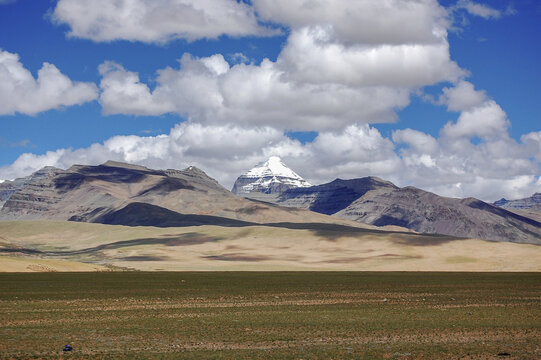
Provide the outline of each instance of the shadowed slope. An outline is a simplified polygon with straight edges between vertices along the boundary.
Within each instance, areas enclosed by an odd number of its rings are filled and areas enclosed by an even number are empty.
[[[443,234],[461,237],[478,238],[490,240],[541,244],[541,223],[531,218],[505,210],[473,198],[463,199],[456,199],[444,197],[412,187],[400,188],[391,183],[377,178],[369,177],[360,179],[344,180],[338,179],[330,183],[306,188],[288,190],[281,195],[277,203],[284,206],[298,207],[343,218],[377,226],[386,226],[393,225],[408,228],[422,233]]]
[[[138,226],[173,227],[183,227],[190,226],[211,225],[233,227],[247,226],[256,224],[243,221],[214,216],[205,215],[181,214],[152,204],[134,202],[119,210],[110,212],[95,218],[93,222],[98,223],[115,225]]]

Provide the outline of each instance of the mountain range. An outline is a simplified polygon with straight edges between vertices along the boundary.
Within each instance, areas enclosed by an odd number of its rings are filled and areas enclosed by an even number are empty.
[[[448,199],[414,188],[400,188],[389,182],[374,177],[346,180],[338,179],[327,184],[312,186],[294,176],[294,181],[305,186],[295,187],[285,179],[287,173],[275,160],[269,162],[272,171],[280,170],[281,176],[260,169],[260,177],[253,176],[250,181],[259,184],[251,188],[269,196],[265,202],[234,195],[198,168],[190,167],[183,170],[155,170],[144,167],[110,161],[98,166],[75,165],[66,170],[47,167],[25,178],[0,183],[0,271],[95,271],[131,269],[141,270],[301,270],[486,271],[539,271],[541,224],[529,218],[474,199]],[[446,232],[460,236],[441,235]]]
[[[292,186],[276,190],[267,188],[249,188],[249,194],[242,195],[254,197],[254,193],[273,194],[264,200],[283,206],[303,209],[376,226],[387,226],[391,225],[403,227],[422,233],[443,234],[462,237],[525,243],[541,243],[541,223],[527,214],[510,211],[474,198],[459,199],[444,197],[413,187],[400,188],[392,183],[375,177],[346,180],[337,179],[329,183],[313,186]],[[513,204],[534,204],[538,198],[534,195],[531,199],[508,203],[509,208]],[[272,169],[261,170],[261,165],[257,165],[258,172],[272,175]],[[252,177],[251,182],[257,182],[264,177]],[[298,175],[291,171],[295,176],[294,181],[303,181]],[[237,181],[244,182],[244,174]]]
[[[289,168],[277,157],[272,157],[267,161],[259,164],[239,177],[232,190],[241,196],[236,196],[198,168],[192,167],[182,170],[155,170],[140,166],[109,161],[99,166],[75,165],[66,170],[47,167],[26,178],[0,183],[0,198],[4,202],[0,212],[0,220],[58,220],[134,226],[148,226],[169,227],[207,225],[238,227],[260,224],[280,224],[285,227],[310,227],[306,224],[328,224],[375,229],[389,229],[430,234],[440,234],[458,237],[521,243],[541,244],[541,223],[530,217],[473,198],[457,199],[444,197],[413,187],[401,188],[388,181],[373,177],[345,180],[337,179],[329,183],[313,186]]]
[[[75,165],[66,170],[49,167],[43,169],[26,178],[0,183],[0,198],[4,200],[0,213],[0,220],[52,220],[90,222],[125,225],[168,226],[186,226],[204,223],[209,224],[235,226],[249,223],[302,222],[335,223],[348,223],[332,217],[300,209],[290,209],[272,204],[260,202],[236,196],[221,186],[218,182],[196,167],[189,167],[183,170],[154,170],[139,166],[109,161],[101,165],[95,166]]]

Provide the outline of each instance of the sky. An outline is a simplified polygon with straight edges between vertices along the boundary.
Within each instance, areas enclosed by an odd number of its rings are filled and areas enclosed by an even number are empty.
[[[159,169],[197,166],[229,189],[238,176],[272,155],[280,156],[289,167],[313,184],[374,175],[403,186],[414,186],[449,197],[475,197],[488,201],[528,197],[541,190],[541,2],[534,0],[355,0],[92,0],[0,0],[0,180],[27,176],[46,165],[66,169],[75,164],[99,164],[112,159]]]

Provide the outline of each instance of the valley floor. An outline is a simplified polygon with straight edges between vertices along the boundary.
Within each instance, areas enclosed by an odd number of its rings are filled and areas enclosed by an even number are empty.
[[[537,245],[455,238],[448,236],[430,235],[359,228],[335,224],[282,224],[278,226],[246,226],[240,227],[200,226],[169,228],[141,227],[53,221],[15,221],[0,223],[0,272],[73,271],[101,271],[124,270],[161,271],[234,271],[239,270],[262,271],[326,271],[541,271],[541,246]]]
[[[50,359],[63,358],[86,359],[346,359],[532,359],[541,358],[541,276],[537,273],[504,273],[284,272],[126,272],[90,273],[0,274],[0,359]],[[74,349],[68,354],[62,354],[66,343]]]

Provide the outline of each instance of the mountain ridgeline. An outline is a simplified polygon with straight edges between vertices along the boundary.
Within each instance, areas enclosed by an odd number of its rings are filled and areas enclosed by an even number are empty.
[[[515,200],[508,200],[503,198],[495,202],[494,205],[507,209],[520,210],[534,210],[541,211],[541,193],[535,193],[534,195],[528,198],[521,199]]]
[[[541,222],[541,193],[535,193],[533,196],[526,198],[514,200],[508,200],[503,198],[495,202],[494,205],[500,207],[518,214],[524,216],[534,219],[539,222]]]
[[[155,170],[144,167],[110,161],[98,166],[75,165],[66,170],[47,167],[25,178],[0,184],[0,220],[63,220],[133,226],[175,227],[209,225],[228,227],[244,227],[264,224],[288,228],[318,230],[339,226],[358,229],[406,231],[499,241],[536,244],[541,244],[541,223],[531,216],[515,209],[511,211],[473,198],[457,199],[444,197],[412,187],[401,188],[390,182],[374,177],[345,180],[337,179],[329,183],[313,186],[283,164],[279,158],[274,157],[240,176],[232,190],[241,196],[236,196],[198,168],[190,167],[183,170]],[[537,194],[519,203],[529,206],[538,200]]]
[[[49,167],[43,169],[26,178],[0,183],[0,195],[1,201],[0,220],[64,220],[134,226],[154,226],[163,227],[209,225],[226,226],[239,226],[278,222],[309,223],[345,223],[345,221],[306,210],[289,209],[268,203],[264,203],[236,196],[221,186],[218,182],[196,167],[189,167],[183,170],[154,170],[139,166],[109,161],[104,164],[96,166],[75,165],[66,170]]]
[[[266,200],[281,206],[299,208],[376,226],[400,226],[422,233],[451,235],[459,237],[478,238],[486,240],[541,244],[541,223],[534,218],[525,214],[510,211],[474,198],[460,199],[444,197],[413,187],[401,188],[387,181],[374,177],[347,180],[337,179],[329,183],[315,186],[291,187],[275,193]],[[254,197],[260,189],[251,189],[250,193],[244,196]],[[251,178],[253,183],[259,179]]]

